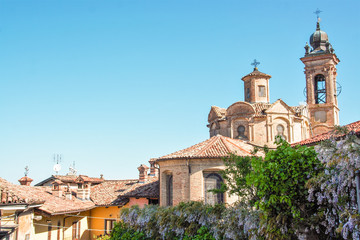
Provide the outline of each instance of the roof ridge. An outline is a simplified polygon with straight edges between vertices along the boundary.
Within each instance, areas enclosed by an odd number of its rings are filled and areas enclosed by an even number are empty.
[[[246,150],[242,147],[237,144],[236,144],[232,141],[236,139],[228,138],[226,138],[225,140],[236,147],[241,149],[243,151],[249,154],[250,154],[252,153]],[[235,141],[239,141],[241,140],[237,140]],[[229,151],[230,153],[230,150]]]
[[[209,141],[203,149],[199,150],[196,154],[200,155],[205,152],[205,150],[209,149],[216,140],[218,140],[219,136],[220,135],[217,135],[209,139],[204,141],[204,142]],[[221,134],[220,137],[221,139]]]

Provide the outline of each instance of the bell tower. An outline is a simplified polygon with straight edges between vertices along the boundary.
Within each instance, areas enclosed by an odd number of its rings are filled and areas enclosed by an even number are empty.
[[[336,81],[337,71],[336,66],[340,61],[334,52],[334,50],[328,40],[328,35],[320,29],[320,17],[317,18],[316,30],[310,37],[310,42],[311,48],[306,42],[305,51],[305,56],[300,59],[305,64],[306,88],[306,93],[307,103],[309,108],[310,120],[313,136],[331,130],[335,125],[339,125],[339,111],[337,97],[337,88]],[[318,9],[315,13],[318,15],[320,12]]]
[[[269,80],[271,76],[266,74],[259,71],[257,67],[260,63],[256,61],[256,58],[252,64],[254,68],[253,72],[243,77],[242,79],[244,82],[244,91],[245,101],[251,103],[255,103],[260,102],[269,103]]]

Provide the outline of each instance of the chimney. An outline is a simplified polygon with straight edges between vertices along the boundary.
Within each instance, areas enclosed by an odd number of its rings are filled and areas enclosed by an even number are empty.
[[[150,176],[158,176],[158,168],[156,168],[156,158],[152,158],[149,160],[150,166]]]
[[[53,187],[52,188],[52,194],[57,197],[60,197],[61,199],[62,195],[62,191],[61,186],[63,183],[61,180],[57,179],[56,180],[52,182]]]
[[[65,198],[69,200],[73,199],[72,198],[72,192],[70,188],[70,187],[69,183],[66,188],[65,194]]]
[[[88,177],[84,175],[80,175],[76,180],[77,184],[78,182],[77,198],[79,198],[81,200],[90,200],[90,188],[91,184],[89,181],[89,177]]]
[[[30,186],[30,185],[33,180],[33,179],[30,178],[26,176],[25,176],[18,180],[20,183],[20,185],[23,185]]]
[[[139,173],[139,183],[145,183],[147,181],[148,177],[148,172],[147,174],[149,167],[145,166],[147,165],[142,164],[138,167]]]

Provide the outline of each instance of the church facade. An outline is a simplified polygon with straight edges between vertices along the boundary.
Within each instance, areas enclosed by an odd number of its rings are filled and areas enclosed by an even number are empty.
[[[300,60],[305,64],[306,93],[307,101],[301,106],[290,106],[280,99],[270,104],[270,95],[269,83],[271,76],[258,70],[256,59],[253,64],[255,68],[252,72],[242,78],[244,82],[244,101],[239,101],[226,108],[212,106],[208,118],[208,123],[210,138],[200,143],[174,153],[166,155],[157,159],[155,163],[159,166],[160,194],[160,205],[175,205],[184,201],[202,201],[211,204],[220,202],[230,204],[237,199],[226,193],[222,195],[213,193],[207,190],[217,188],[223,180],[219,172],[225,167],[222,159],[231,153],[241,156],[249,156],[255,146],[266,146],[274,149],[276,136],[280,136],[290,143],[299,142],[332,129],[339,124],[339,110],[337,100],[336,66],[339,61],[329,41],[326,33],[320,29],[319,17],[318,19],[315,32],[310,36],[310,46],[306,43],[305,54]]]
[[[305,56],[300,59],[305,64],[306,90],[306,104],[298,106],[288,106],[285,102],[280,99],[271,104],[269,101],[269,95],[270,91],[269,86],[270,75],[260,72],[256,66],[258,62],[254,61],[255,68],[251,73],[243,77],[244,85],[244,101],[237,102],[225,109],[213,105],[208,116],[208,125],[211,137],[219,134],[227,137],[241,139],[253,145],[262,146],[275,147],[274,141],[276,136],[280,136],[291,143],[298,142],[318,134],[331,130],[335,125],[339,125],[339,110],[337,102],[336,67],[339,61],[329,41],[326,33],[320,29],[320,24],[318,19],[316,30],[310,37],[311,50],[307,43],[305,47]]]

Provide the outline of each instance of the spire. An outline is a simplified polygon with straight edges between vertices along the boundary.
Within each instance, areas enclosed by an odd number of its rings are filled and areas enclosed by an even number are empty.
[[[333,52],[333,48],[332,48],[330,43],[329,42],[327,33],[321,30],[320,27],[320,23],[321,19],[320,19],[319,15],[322,11],[318,9],[313,13],[317,15],[317,19],[316,28],[315,32],[310,36],[310,44],[312,48],[310,52],[307,50],[307,46],[305,46],[305,56],[311,55],[314,54],[324,54],[331,53]]]
[[[320,18],[318,18],[316,27],[316,31],[319,31],[320,29]]]

